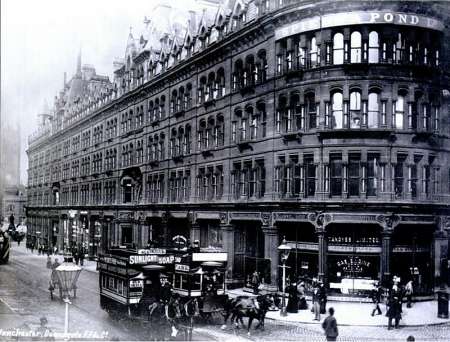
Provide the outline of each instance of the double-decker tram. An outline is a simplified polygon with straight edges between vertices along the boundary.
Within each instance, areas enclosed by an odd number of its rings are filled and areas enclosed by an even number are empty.
[[[129,249],[121,248],[111,249],[108,253],[100,254],[98,258],[100,298],[101,308],[111,313],[124,312],[131,316],[147,316],[150,305],[156,302],[160,303],[168,299],[164,288],[170,287],[169,296],[178,295],[184,303],[193,298],[198,298],[202,309],[206,312],[218,310],[225,297],[225,274],[227,254],[216,250],[202,250],[204,249],[186,248],[161,248]]]

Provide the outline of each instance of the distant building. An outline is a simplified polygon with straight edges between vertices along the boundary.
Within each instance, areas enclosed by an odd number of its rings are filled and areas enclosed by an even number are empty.
[[[18,224],[25,223],[26,217],[26,209],[25,207],[27,202],[26,191],[25,186],[10,186],[5,189],[3,194],[2,205],[3,210],[2,213],[4,220],[8,220],[11,215],[13,215],[15,219],[15,225],[17,226]]]
[[[156,7],[139,36],[129,35],[124,58],[115,62],[113,84],[101,78],[83,78],[81,66],[56,100],[55,109],[29,145],[29,206],[30,238],[56,240],[60,248],[77,245],[93,255],[110,247],[143,248],[151,243],[166,247],[178,234],[200,242],[200,247],[227,251],[229,285],[244,286],[255,269],[273,289],[279,284],[279,246],[284,239],[292,249],[287,261],[290,279],[320,277],[332,291],[348,294],[361,292],[377,279],[388,285],[394,274],[405,280],[414,277],[417,293],[430,294],[440,282],[448,256],[450,187],[449,62],[449,8],[446,2],[237,0],[233,1],[199,1],[196,11],[178,10],[165,6]]]

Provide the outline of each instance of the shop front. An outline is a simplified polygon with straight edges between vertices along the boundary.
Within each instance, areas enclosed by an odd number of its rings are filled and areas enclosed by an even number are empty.
[[[381,226],[375,224],[355,223],[353,224],[330,224],[327,228],[327,233],[326,235],[328,248],[327,255],[328,277],[330,292],[337,293],[355,295],[367,295],[373,288],[373,283],[381,278],[380,270],[381,240]]]
[[[304,281],[309,282],[318,275],[318,263],[319,259],[318,250],[318,239],[314,225],[308,222],[281,222],[277,224],[279,228],[279,241],[286,240],[288,245],[291,247],[291,251],[285,265],[288,265],[288,281]],[[281,287],[281,278],[279,281]]]
[[[94,212],[91,213],[89,218],[88,233],[88,253],[89,259],[93,259],[97,257],[99,252],[102,247],[102,225],[99,213]]]
[[[434,269],[434,263],[432,251],[433,249],[433,235],[435,227],[428,225],[417,225],[399,224],[394,230],[392,238],[392,246],[391,273],[401,278],[401,282],[404,283],[413,280],[415,294],[420,295],[427,295],[432,293],[434,285],[433,279]]]

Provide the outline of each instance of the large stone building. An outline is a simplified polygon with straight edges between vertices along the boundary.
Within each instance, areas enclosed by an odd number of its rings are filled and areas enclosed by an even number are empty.
[[[29,232],[34,239],[38,231],[61,247],[84,245],[90,256],[111,246],[144,247],[151,241],[166,246],[176,234],[199,240],[202,247],[214,247],[228,251],[228,283],[240,286],[257,267],[267,284],[277,286],[279,257],[277,247],[285,237],[292,250],[288,259],[290,277],[321,277],[332,290],[348,293],[366,288],[368,280],[381,279],[388,282],[395,273],[404,280],[413,277],[419,293],[431,293],[445,275],[450,224],[448,73],[448,12],[446,3],[363,1],[336,2],[322,1],[198,1],[196,11],[185,12],[160,5],[146,21],[143,33],[135,38],[130,32],[124,59],[115,62],[114,83],[83,76],[83,87],[76,82],[80,70],[57,99],[54,113],[42,127],[44,134],[31,139],[29,149]],[[79,98],[65,101],[77,90]]]

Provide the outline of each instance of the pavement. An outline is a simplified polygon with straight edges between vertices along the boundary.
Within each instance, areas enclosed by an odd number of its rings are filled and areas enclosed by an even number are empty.
[[[327,303],[327,309],[332,306],[335,310],[335,316],[340,326],[362,326],[387,327],[386,305],[381,304],[382,315],[371,316],[374,304],[365,302],[350,302],[329,300]],[[437,313],[438,305],[437,300],[430,300],[413,303],[412,308],[407,308],[405,303],[403,307],[402,319],[399,325],[406,326],[421,326],[445,324],[450,323],[450,318],[446,319],[438,318]],[[320,322],[313,320],[314,316],[310,310],[299,310],[299,313],[289,313],[284,317],[280,315],[280,311],[271,311],[267,313],[266,318],[271,320],[294,323],[313,324],[321,324],[327,315],[323,314]],[[233,297],[240,295],[255,296],[251,293],[245,292],[241,289],[227,290],[227,293]],[[312,302],[308,301],[310,309]]]
[[[39,255],[37,251],[35,249],[33,253],[32,254],[30,250],[26,250],[25,243],[23,243],[19,246],[15,245],[14,243],[14,248],[20,251],[28,253],[29,255],[33,257],[40,258],[46,261],[47,257],[47,254],[43,254]],[[82,267],[79,263],[79,265],[82,269],[90,272],[94,272],[98,273],[97,267],[97,263],[96,261],[84,259]],[[52,262],[57,258],[60,263],[62,263],[63,259],[63,255],[61,254],[52,254],[51,257]]]

